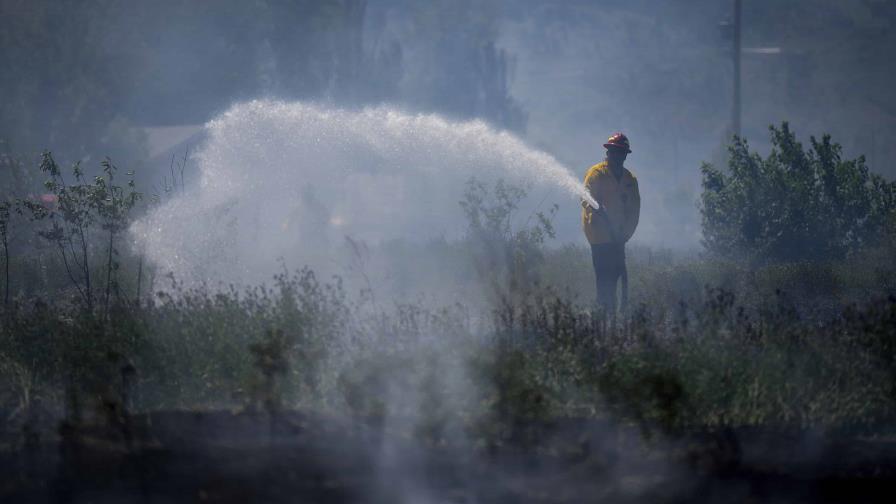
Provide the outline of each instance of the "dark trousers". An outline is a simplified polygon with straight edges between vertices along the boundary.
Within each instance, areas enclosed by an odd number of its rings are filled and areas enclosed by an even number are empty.
[[[609,316],[614,317],[616,313],[617,301],[616,291],[618,282],[626,271],[624,244],[608,243],[606,244],[591,245],[592,259],[596,281],[597,303]]]

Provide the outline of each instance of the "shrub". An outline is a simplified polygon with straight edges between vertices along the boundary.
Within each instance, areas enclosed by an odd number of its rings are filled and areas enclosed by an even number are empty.
[[[97,294],[104,291],[103,304],[107,314],[110,306],[111,295],[115,294],[117,300],[122,300],[118,277],[119,263],[118,241],[130,223],[131,212],[143,195],[136,191],[132,172],[127,173],[131,177],[126,186],[117,185],[115,178],[118,169],[108,158],[101,163],[104,175],[95,177],[92,183],[87,180],[78,163],[72,169],[73,183],[67,182],[60,168],[48,151],[42,155],[40,170],[50,177],[45,184],[49,201],[21,200],[17,202],[19,213],[28,213],[34,221],[43,223],[38,234],[56,249],[63,261],[66,274],[89,310],[93,310]],[[105,272],[105,286],[101,289],[95,285],[92,263],[98,259],[102,261]],[[3,241],[5,246],[7,232],[4,218]]]
[[[896,184],[869,172],[863,156],[852,160],[843,160],[841,147],[825,134],[820,141],[811,137],[811,149],[805,150],[785,121],[780,128],[770,127],[773,150],[766,159],[751,151],[743,138],[735,138],[729,148],[730,156],[728,174],[706,163],[702,166],[703,186],[701,206],[704,242],[707,249],[718,254],[744,254],[754,259],[771,260],[838,259],[850,252],[876,243],[882,239],[886,226],[896,210]]]
[[[526,295],[531,287],[540,283],[539,269],[544,263],[543,246],[547,240],[555,237],[553,219],[559,207],[555,204],[546,212],[534,211],[522,227],[517,228],[513,224],[515,214],[526,195],[526,189],[497,180],[493,190],[473,177],[467,183],[463,200],[459,202],[467,223],[467,235],[464,244],[471,252],[472,261],[479,276],[492,293],[491,303],[513,303]]]

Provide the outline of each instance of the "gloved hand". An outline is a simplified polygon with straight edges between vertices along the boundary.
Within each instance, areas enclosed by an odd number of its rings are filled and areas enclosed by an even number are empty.
[[[581,206],[586,209],[591,209],[592,212],[597,212],[601,208],[596,208],[592,206],[591,206],[589,202],[585,200],[581,200]]]

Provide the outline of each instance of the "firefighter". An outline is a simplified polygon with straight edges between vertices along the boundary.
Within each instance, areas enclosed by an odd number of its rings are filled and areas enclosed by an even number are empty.
[[[625,243],[632,237],[639,221],[640,209],[640,197],[636,178],[623,164],[631,150],[628,138],[622,133],[614,133],[603,145],[606,149],[605,161],[591,167],[585,175],[585,186],[599,206],[595,208],[583,201],[583,230],[591,246],[593,267],[595,271],[598,304],[611,317],[615,317],[617,302],[616,286],[622,279],[622,306],[624,311],[627,301],[627,273],[625,261]]]

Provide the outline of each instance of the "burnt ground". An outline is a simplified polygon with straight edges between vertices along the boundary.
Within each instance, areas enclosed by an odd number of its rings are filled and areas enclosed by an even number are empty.
[[[277,414],[173,411],[142,414],[110,426],[62,426],[52,435],[10,435],[0,452],[0,502],[275,502],[494,503],[665,502],[892,502],[896,491],[896,441],[849,438],[836,439],[808,432],[749,429],[645,437],[642,430],[595,420],[571,420],[533,427],[539,442],[520,440],[500,446],[486,446],[473,442],[421,443],[403,429],[299,412]]]

